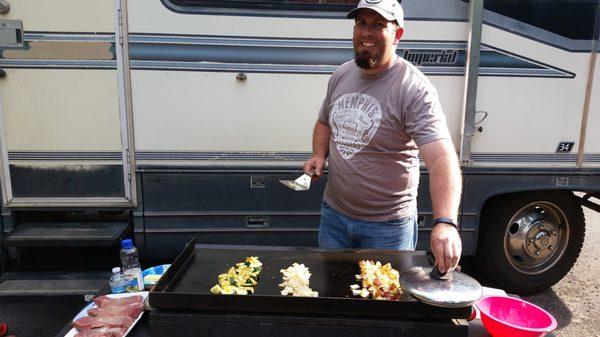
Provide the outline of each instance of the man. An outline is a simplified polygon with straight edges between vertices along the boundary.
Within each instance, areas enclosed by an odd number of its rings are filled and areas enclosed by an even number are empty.
[[[331,77],[313,134],[313,155],[305,162],[304,171],[320,177],[327,157],[329,157],[329,177],[322,204],[318,246],[325,248],[366,248],[415,250],[417,242],[417,213],[416,200],[419,175],[419,151],[428,169],[430,178],[430,188],[435,224],[431,233],[431,249],[440,272],[445,273],[456,267],[461,253],[461,243],[456,222],[461,188],[460,168],[435,88],[416,67],[396,55],[397,45],[404,32],[404,17],[402,8],[396,0],[361,0],[357,7],[348,13],[347,17],[355,19],[353,38],[355,59],[340,66]]]

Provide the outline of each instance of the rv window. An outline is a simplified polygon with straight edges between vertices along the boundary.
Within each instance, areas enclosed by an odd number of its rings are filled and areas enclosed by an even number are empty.
[[[497,13],[537,27],[569,38],[576,39],[592,39],[596,10],[600,0],[484,0],[484,7]]]
[[[185,7],[208,7],[262,9],[287,10],[300,10],[323,11],[340,11],[344,12],[355,7],[359,0],[170,0],[173,4]]]

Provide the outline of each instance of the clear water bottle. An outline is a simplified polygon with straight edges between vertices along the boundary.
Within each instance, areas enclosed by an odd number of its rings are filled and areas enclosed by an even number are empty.
[[[123,268],[123,272],[128,282],[126,288],[126,292],[132,292],[143,291],[144,287],[141,266],[138,259],[138,253],[137,249],[133,245],[132,240],[128,239],[122,241],[120,255]]]
[[[119,267],[114,267],[112,270],[112,274],[109,280],[109,285],[111,289],[111,293],[116,294],[122,293],[126,292],[126,289],[127,281],[123,273],[121,273],[121,268]]]

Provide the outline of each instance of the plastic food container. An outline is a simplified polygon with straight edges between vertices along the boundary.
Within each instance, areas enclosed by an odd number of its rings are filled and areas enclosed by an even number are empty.
[[[543,309],[535,305],[520,299],[510,297],[490,296],[481,299],[475,303],[476,308],[480,311],[481,318],[484,326],[489,333],[494,337],[509,337],[513,336],[526,337],[541,337],[557,328],[557,322],[553,316]]]
[[[169,264],[163,264],[165,265],[160,265],[149,268],[144,270],[142,273],[145,288],[148,289],[152,288],[171,265]]]

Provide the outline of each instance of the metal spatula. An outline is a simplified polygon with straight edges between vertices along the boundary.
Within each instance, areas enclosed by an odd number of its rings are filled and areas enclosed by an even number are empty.
[[[295,190],[296,191],[305,191],[309,189],[312,178],[310,174],[304,174],[295,180],[279,180],[279,182],[291,189]]]

